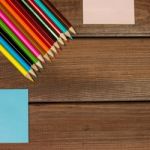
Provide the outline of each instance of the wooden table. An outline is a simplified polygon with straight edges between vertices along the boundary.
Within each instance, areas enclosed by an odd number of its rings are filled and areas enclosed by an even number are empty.
[[[150,0],[135,0],[136,21],[136,25],[82,25],[82,0],[52,0],[54,3],[74,25],[78,33],[74,41],[69,42],[63,49],[60,56],[51,64],[46,64],[44,70],[40,73],[37,81],[33,84],[25,80],[0,54],[0,88],[28,88],[30,96],[30,144],[8,144],[0,145],[0,150],[88,150],[150,150]]]

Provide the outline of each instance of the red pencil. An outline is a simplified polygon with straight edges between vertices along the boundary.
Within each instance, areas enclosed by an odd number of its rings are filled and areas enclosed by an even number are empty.
[[[58,36],[60,36],[63,40],[67,41],[67,38],[66,37],[61,31],[53,22],[53,21],[48,18],[46,14],[42,11],[40,7],[38,6],[37,5],[33,0],[28,0],[28,1],[30,4],[38,13],[47,23],[55,32]]]

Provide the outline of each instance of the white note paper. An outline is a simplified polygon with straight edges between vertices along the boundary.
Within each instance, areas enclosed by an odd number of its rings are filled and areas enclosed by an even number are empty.
[[[83,0],[83,23],[86,24],[135,24],[135,19],[134,4],[134,0]]]

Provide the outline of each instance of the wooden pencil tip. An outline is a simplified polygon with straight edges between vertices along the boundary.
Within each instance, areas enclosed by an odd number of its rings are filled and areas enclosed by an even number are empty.
[[[74,34],[77,34],[73,27],[70,27],[69,30],[71,32]]]
[[[39,60],[36,64],[39,68],[43,69],[43,67],[40,61]]]
[[[38,58],[41,62],[45,63],[45,61],[43,57],[41,56],[43,55],[39,55]]]
[[[65,35],[71,39],[72,39],[72,37],[70,33],[69,32],[68,30],[66,33],[65,31]]]
[[[55,47],[53,46],[52,45],[51,49],[55,54],[59,54],[58,53]]]
[[[34,63],[31,67],[36,71],[38,71],[38,69],[36,65]]]
[[[58,42],[62,45],[64,45],[64,43],[62,39],[60,38],[58,38]]]
[[[51,62],[51,60],[47,54],[45,54],[44,57],[47,61]]]
[[[34,82],[34,81],[31,77],[29,80],[33,82]]]
[[[54,46],[59,49],[60,49],[60,47],[57,41],[56,43],[55,41]]]
[[[37,77],[36,73],[32,70],[34,69],[30,69],[29,73],[35,77]]]
[[[52,49],[47,52],[50,57],[54,58],[54,54],[52,53]]]
[[[64,41],[68,41],[67,40],[66,36],[62,33],[61,32],[60,36]]]
[[[26,77],[28,79],[33,82],[34,82],[34,81],[30,74],[27,74]]]

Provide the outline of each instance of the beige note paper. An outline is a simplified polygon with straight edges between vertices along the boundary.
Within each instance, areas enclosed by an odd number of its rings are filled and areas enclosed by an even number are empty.
[[[134,0],[83,0],[83,23],[86,24],[135,24],[135,19],[134,4]]]

